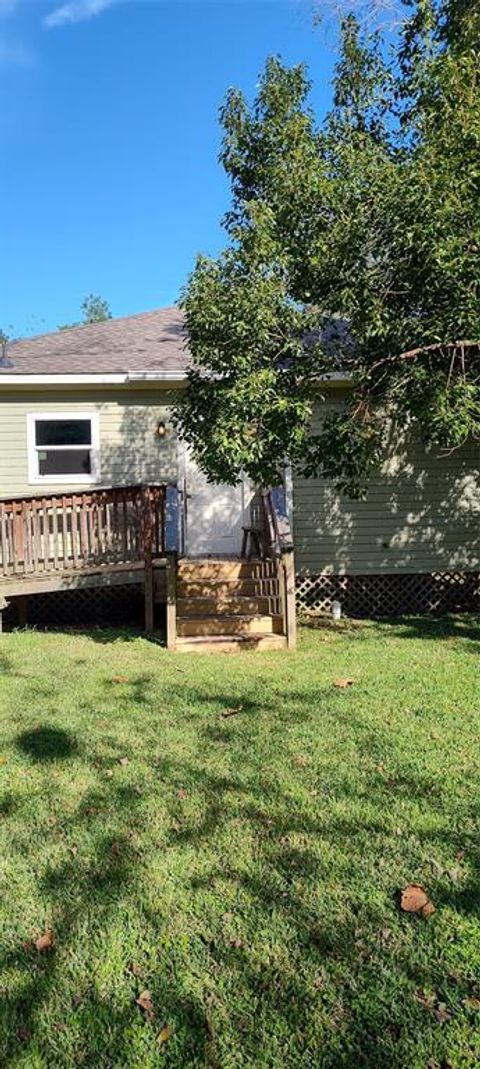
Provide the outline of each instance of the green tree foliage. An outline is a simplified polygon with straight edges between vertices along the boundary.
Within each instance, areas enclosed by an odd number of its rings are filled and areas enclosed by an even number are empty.
[[[344,16],[332,112],[319,127],[308,103],[310,84],[304,67],[286,68],[276,57],[267,61],[256,100],[250,108],[236,89],[229,92],[220,116],[224,132],[221,159],[232,184],[232,204],[224,222],[229,243],[217,260],[200,256],[182,297],[192,358],[191,387],[177,413],[179,427],[211,480],[235,482],[242,471],[264,485],[279,479],[286,456],[308,474],[324,474],[351,495],[361,492],[381,454],[387,421],[418,419],[426,440],[453,448],[480,432],[480,9],[477,0],[405,0],[406,15],[392,56],[379,32],[364,37],[354,16]],[[310,434],[312,405],[322,375],[347,371],[355,384],[347,410],[329,418],[317,436]]]
[[[82,325],[106,321],[112,318],[112,316],[108,302],[98,295],[92,294],[88,294],[83,300],[80,305],[83,316],[81,321],[58,326],[58,330],[64,330]]]

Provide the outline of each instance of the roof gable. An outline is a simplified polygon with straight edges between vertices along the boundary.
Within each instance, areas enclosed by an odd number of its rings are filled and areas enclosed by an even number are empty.
[[[161,376],[185,372],[190,362],[185,335],[183,314],[177,307],[172,307],[72,328],[9,343],[7,350],[8,361],[14,366],[0,367],[0,379],[7,376],[46,375],[50,376],[118,374],[133,372],[157,373]]]

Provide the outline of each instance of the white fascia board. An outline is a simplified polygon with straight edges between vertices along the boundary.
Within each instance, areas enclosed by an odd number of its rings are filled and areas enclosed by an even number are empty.
[[[2,386],[17,387],[22,386],[35,387],[52,386],[60,388],[78,385],[100,386],[105,385],[124,385],[136,383],[176,383],[186,380],[186,372],[133,372],[131,373],[44,375],[6,375],[0,374],[0,390]]]
[[[187,371],[169,372],[139,371],[137,372],[98,374],[35,375],[9,374],[0,374],[0,390],[2,386],[15,387],[56,387],[60,389],[69,386],[101,386],[106,385],[153,384],[158,383],[176,385],[187,381]],[[318,382],[320,386],[336,385],[350,385],[353,379],[348,374],[340,372],[333,372],[320,377]]]

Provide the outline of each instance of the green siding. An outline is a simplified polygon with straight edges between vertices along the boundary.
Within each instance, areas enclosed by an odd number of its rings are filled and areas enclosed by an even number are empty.
[[[104,486],[143,482],[158,482],[175,480],[177,476],[177,446],[175,433],[171,430],[163,440],[155,436],[156,424],[162,420],[168,422],[171,393],[162,389],[148,390],[119,388],[115,390],[72,390],[43,392],[37,391],[4,391],[0,397],[0,497],[50,493],[60,493],[69,489],[69,484],[28,483],[27,413],[76,411],[81,412],[98,411],[100,427],[100,474],[98,485]],[[83,488],[76,483],[75,490]],[[84,488],[92,487],[90,482]]]
[[[297,570],[315,573],[353,574],[480,570],[480,448],[476,442],[457,452],[441,456],[438,450],[426,450],[418,435],[409,432],[401,442],[396,436],[389,447],[380,473],[373,479],[366,500],[353,502],[338,495],[330,483],[322,480],[306,480],[298,476],[294,477],[294,533]],[[328,405],[341,405],[347,396],[345,391],[334,390],[327,400],[316,405],[314,428]]]

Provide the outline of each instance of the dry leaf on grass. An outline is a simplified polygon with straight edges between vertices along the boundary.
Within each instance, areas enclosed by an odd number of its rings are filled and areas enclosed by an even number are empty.
[[[150,991],[146,989],[136,998],[136,1004],[144,1011],[146,1020],[152,1020],[154,1016],[153,1003],[151,997]]]
[[[170,1039],[172,1032],[171,1027],[167,1024],[162,1027],[157,1037],[157,1043],[162,1044],[166,1042]]]
[[[409,884],[401,892],[400,904],[402,911],[413,913],[417,913],[426,919],[435,912],[435,907],[429,898],[425,890],[422,886],[415,884]]]
[[[244,707],[245,706],[241,705],[237,707],[227,708],[222,711],[222,717],[225,718],[235,715],[243,711]]]
[[[465,851],[464,849],[460,849],[455,855],[455,859],[458,861],[462,861],[464,859],[465,855]]]
[[[133,975],[139,977],[141,976],[143,971],[141,966],[135,963],[131,963],[129,967],[130,970]]]
[[[53,933],[51,929],[46,929],[44,933],[35,940],[35,946],[38,952],[43,952],[53,948],[55,942]]]
[[[129,763],[129,758],[125,756],[119,758],[118,763],[123,767],[127,766]]]
[[[108,778],[112,778],[113,776],[113,770],[111,769],[107,769],[105,772],[106,777]]]
[[[125,684],[129,682],[129,678],[125,676],[120,675],[112,677],[112,683],[117,684]]]
[[[70,849],[70,853],[71,853],[73,857],[77,856],[78,851],[78,847],[76,845],[72,845],[69,849]]]
[[[302,768],[307,766],[309,760],[306,756],[302,755],[299,755],[295,757],[293,762],[295,766]]]
[[[435,993],[430,994],[426,994],[422,989],[418,989],[415,993],[415,998],[417,1002],[418,1002],[427,1009],[431,1010],[435,1006],[437,1001],[437,997]]]
[[[177,796],[180,800],[184,800],[188,797],[188,793],[186,789],[182,788],[177,791]]]
[[[32,1036],[31,1032],[28,1028],[20,1026],[16,1031],[16,1038],[19,1043],[26,1043],[30,1041]]]
[[[437,1007],[434,1011],[434,1015],[439,1023],[442,1024],[450,1020],[452,1015],[449,1011],[444,1003],[439,1003]]]
[[[354,685],[355,681],[353,678],[339,678],[334,681],[333,686],[337,688],[344,689]]]
[[[471,1009],[475,1010],[480,1011],[480,997],[469,996],[463,1000],[463,1005]]]

